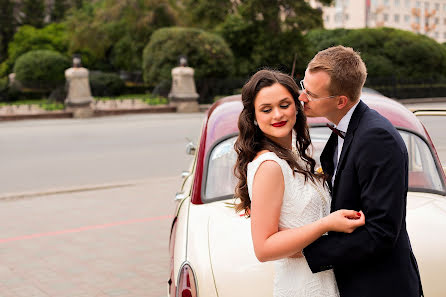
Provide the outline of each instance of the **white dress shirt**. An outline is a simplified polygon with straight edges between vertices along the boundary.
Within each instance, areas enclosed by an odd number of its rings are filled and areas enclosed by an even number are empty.
[[[335,124],[334,127],[336,128],[345,134],[346,134],[352,115],[354,111],[359,103],[359,100],[344,116],[340,121],[337,126]],[[344,139],[337,135],[338,139],[337,160],[337,164],[339,163],[339,159],[341,154],[344,142]],[[334,186],[335,176],[336,176],[337,168],[335,168],[332,179],[332,186]]]

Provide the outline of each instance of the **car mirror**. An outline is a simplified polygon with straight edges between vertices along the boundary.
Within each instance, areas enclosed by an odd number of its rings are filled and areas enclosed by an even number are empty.
[[[186,153],[190,155],[195,155],[196,150],[196,146],[192,143],[194,142],[189,142],[186,146]]]

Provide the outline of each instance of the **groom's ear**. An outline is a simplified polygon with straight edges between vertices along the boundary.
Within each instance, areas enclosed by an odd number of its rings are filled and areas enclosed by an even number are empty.
[[[347,104],[348,104],[349,100],[347,96],[341,95],[338,98],[337,107],[339,110],[344,109]]]

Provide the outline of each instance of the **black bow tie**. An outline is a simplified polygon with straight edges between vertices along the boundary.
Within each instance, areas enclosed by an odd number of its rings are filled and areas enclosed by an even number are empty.
[[[327,123],[326,126],[332,130],[332,132],[333,132],[337,135],[343,139],[345,138],[345,132],[342,131],[338,129],[331,125],[332,124]]]

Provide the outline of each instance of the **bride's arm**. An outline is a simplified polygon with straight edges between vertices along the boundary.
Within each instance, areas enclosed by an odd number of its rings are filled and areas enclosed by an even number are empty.
[[[273,161],[264,161],[257,170],[253,183],[251,207],[251,227],[252,237],[255,253],[258,260],[262,262],[274,260],[292,256],[317,239],[325,233],[329,231],[351,232],[360,225],[363,225],[364,216],[359,220],[348,219],[353,218],[357,219],[355,211],[341,210],[313,223],[297,228],[284,230],[280,232],[278,227],[280,214],[284,192],[284,180],[282,171],[279,165]]]

